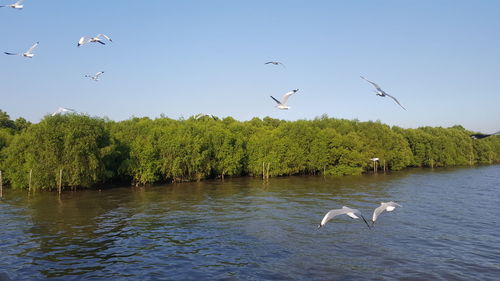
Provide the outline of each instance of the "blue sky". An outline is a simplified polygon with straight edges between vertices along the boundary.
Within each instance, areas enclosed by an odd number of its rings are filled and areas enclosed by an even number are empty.
[[[311,1],[275,0],[150,1],[86,0],[59,1],[26,0],[22,11],[6,8],[0,8],[0,51],[18,52],[27,50],[34,42],[40,42],[33,59],[0,54],[0,108],[14,118],[23,117],[35,123],[61,106],[73,108],[80,112],[119,121],[135,116],[185,118],[198,113],[214,114],[221,117],[231,116],[239,120],[268,116],[287,120],[312,119],[323,114],[336,118],[372,120],[408,128],[423,126],[450,126],[458,124],[475,131],[494,132],[500,129],[500,10],[500,1],[422,0]],[[105,46],[90,44],[77,48],[76,43],[81,35],[108,34],[114,41]],[[360,79],[360,74],[378,83],[385,91],[397,97],[407,110],[403,110],[390,99],[377,97],[369,84]],[[301,90],[289,99],[290,111],[277,110],[269,95],[279,98],[286,92],[297,88]],[[82,76],[104,70],[101,82],[94,82]],[[270,60],[281,60],[287,68],[263,64]],[[0,0],[1,5],[14,1]]]

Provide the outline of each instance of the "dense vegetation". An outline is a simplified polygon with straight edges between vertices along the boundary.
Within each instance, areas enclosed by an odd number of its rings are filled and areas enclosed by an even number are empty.
[[[141,185],[152,183],[188,181],[246,175],[257,176],[267,173],[271,176],[306,174],[346,175],[360,174],[373,168],[370,158],[379,157],[381,169],[385,163],[387,170],[398,170],[408,167],[435,167],[500,162],[500,136],[476,140],[469,138],[471,133],[460,126],[446,128],[424,127],[416,129],[406,129],[384,125],[379,122],[363,122],[329,118],[325,116],[311,120],[285,121],[267,117],[263,119],[256,118],[242,123],[229,117],[221,120],[210,116],[192,117],[186,120],[137,118],[119,122],[76,114],[47,116],[38,124],[31,124],[24,119],[11,120],[7,114],[0,110],[0,169],[3,173],[5,181],[15,188],[28,188],[30,173],[32,188],[50,190],[57,186],[60,171],[63,170],[62,185],[68,187],[91,187],[99,184],[121,181]]]

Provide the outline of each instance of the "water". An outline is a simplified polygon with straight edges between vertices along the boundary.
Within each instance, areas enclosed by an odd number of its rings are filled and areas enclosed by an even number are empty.
[[[336,178],[310,177],[273,178],[267,185],[256,179],[247,178],[181,184],[143,188],[121,188],[99,191],[65,192],[59,200],[57,193],[41,193],[29,196],[24,192],[4,191],[5,199],[0,202],[0,273],[5,272],[15,280],[302,280],[500,280],[500,165],[472,168],[424,170],[415,169],[397,173]],[[368,218],[379,202],[392,200],[404,206],[380,216],[372,231],[360,220],[338,217],[319,230],[315,228],[327,210],[345,205],[361,210]]]

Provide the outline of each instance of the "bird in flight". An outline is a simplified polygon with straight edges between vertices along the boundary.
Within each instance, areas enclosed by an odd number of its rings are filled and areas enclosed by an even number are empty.
[[[500,131],[490,134],[486,134],[478,133],[470,135],[471,138],[474,139],[480,139],[485,138],[491,136],[500,134]]]
[[[318,226],[318,228],[320,228],[324,226],[327,222],[336,216],[340,215],[345,214],[354,219],[358,219],[359,217],[357,216],[360,216],[368,227],[369,228],[371,227],[370,226],[359,210],[350,208],[345,206],[344,206],[340,209],[333,209],[326,213],[322,220]]]
[[[102,71],[98,72],[94,75],[85,75],[85,77],[88,77],[93,80],[97,82],[98,81],[100,80],[100,74],[101,76],[104,72],[105,71]]]
[[[384,91],[381,89],[379,85],[369,80],[362,76],[360,76],[361,78],[365,80],[371,84],[376,88],[375,92],[378,96],[382,97],[386,97],[387,96],[391,98],[400,106],[405,110],[406,110],[406,108],[402,106],[398,100],[395,97],[388,94]]]
[[[98,34],[97,36],[93,37],[84,36],[79,39],[77,46],[78,47],[85,44],[90,43],[95,43],[95,42],[105,45],[105,44],[102,40],[102,38],[104,38],[111,42],[112,42],[112,39],[106,35],[104,34]]]
[[[380,214],[384,211],[388,211],[389,212],[393,211],[396,207],[402,207],[402,206],[394,202],[390,201],[391,202],[381,202],[381,205],[374,210],[372,218],[372,227],[375,222]]]
[[[290,91],[284,94],[282,100],[282,101],[277,100],[277,99],[272,96],[269,96],[277,103],[276,107],[281,110],[288,110],[290,107],[286,105],[288,100],[290,96],[296,93],[299,89],[295,89],[295,90]]]
[[[16,53],[4,52],[5,54],[10,55],[18,55],[26,57],[31,58],[35,55],[32,53],[34,49],[38,46],[39,42],[36,42],[33,46],[29,48],[29,50],[24,53]]]
[[[25,1],[24,0],[20,0],[14,3],[15,4],[4,5],[0,6],[1,7],[8,7],[21,10],[24,6],[21,4]]]
[[[204,117],[211,118],[216,121],[220,119],[217,116],[209,114],[200,113],[192,117],[196,120],[202,119],[206,118]]]
[[[61,107],[59,107],[53,114],[52,112],[52,116],[53,116],[66,112],[76,112],[75,110],[67,108]]]
[[[283,66],[285,68],[286,68],[284,64],[282,62],[276,61],[271,61],[264,63],[267,64],[279,65]]]

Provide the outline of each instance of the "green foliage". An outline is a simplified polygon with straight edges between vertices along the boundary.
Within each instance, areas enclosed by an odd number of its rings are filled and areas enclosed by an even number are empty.
[[[104,121],[99,119],[77,115],[47,117],[37,124],[31,126],[25,131],[15,136],[11,144],[4,151],[6,178],[14,188],[24,188],[28,186],[28,174],[32,170],[32,186],[37,189],[54,189],[57,185],[59,171],[63,169],[63,186],[69,186],[90,187],[95,183],[107,181],[104,163],[109,154],[110,137],[109,132],[105,130]]]
[[[59,171],[63,169],[63,186],[91,187],[97,184],[115,181],[127,181],[139,186],[159,182],[178,182],[246,175],[260,176],[264,173],[274,176],[310,174],[343,175],[356,175],[373,169],[371,158],[380,158],[379,168],[384,167],[389,170],[398,170],[408,167],[435,167],[500,162],[500,136],[494,136],[479,140],[470,139],[470,132],[459,126],[444,128],[425,127],[414,129],[392,128],[379,122],[361,122],[357,120],[334,119],[324,115],[313,120],[286,121],[267,117],[263,119],[255,118],[245,122],[240,122],[229,117],[222,119],[208,115],[200,115],[186,119],[174,120],[164,116],[153,120],[149,118],[134,118],[119,122],[73,114],[46,117],[38,124],[31,124],[21,117],[12,122],[8,114],[0,110],[0,168],[4,173],[4,178],[15,188],[27,188],[29,174],[32,170],[32,187],[39,189],[53,189],[57,186]]]

